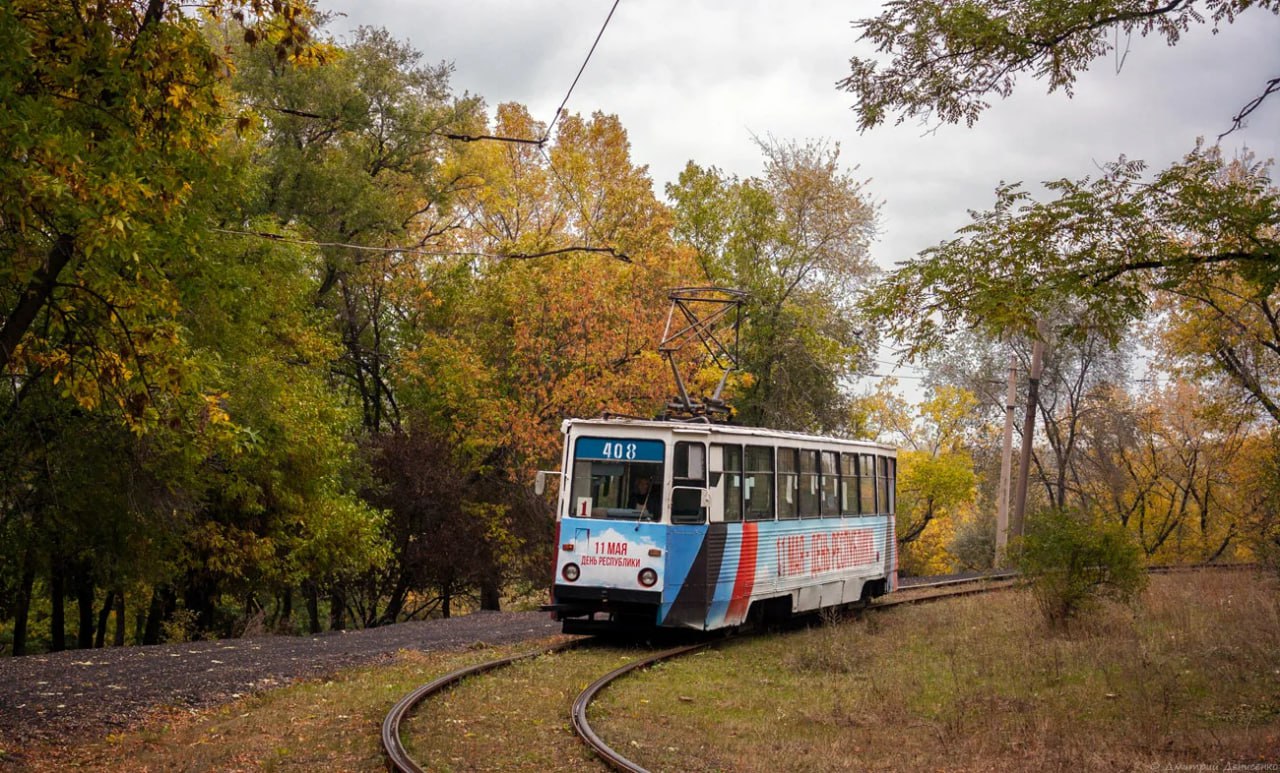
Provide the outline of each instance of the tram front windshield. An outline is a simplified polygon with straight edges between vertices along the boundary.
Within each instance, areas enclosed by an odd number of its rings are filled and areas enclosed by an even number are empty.
[[[661,519],[664,445],[661,441],[581,437],[575,444],[572,487],[571,514],[577,517],[657,520]]]

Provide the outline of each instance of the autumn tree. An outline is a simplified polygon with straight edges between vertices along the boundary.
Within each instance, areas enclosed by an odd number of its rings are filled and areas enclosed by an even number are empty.
[[[364,436],[357,445],[363,454],[383,446],[377,436],[401,427],[403,402],[395,387],[396,365],[408,352],[406,300],[435,285],[466,260],[453,256],[453,246],[438,241],[459,225],[449,200],[466,176],[453,168],[455,141],[444,136],[478,126],[481,102],[473,97],[455,98],[449,88],[450,65],[423,65],[421,54],[383,29],[360,28],[349,44],[333,47],[325,67],[298,67],[231,40],[226,42],[237,58],[236,94],[244,110],[261,123],[246,137],[245,152],[259,170],[254,197],[220,228],[244,238],[300,245],[314,261],[303,269],[306,287],[298,287],[339,347],[307,358],[323,364],[341,388],[333,395],[357,406]],[[385,537],[392,540],[390,559],[372,575],[356,575],[340,566],[309,576],[294,576],[306,596],[310,628],[319,628],[319,595],[329,595],[330,627],[343,627],[350,621],[371,625],[382,619],[379,604],[398,587],[397,564],[409,545],[397,540],[404,530],[388,522]],[[327,552],[315,556],[329,560],[341,555]]]
[[[314,292],[317,305],[330,314],[344,347],[335,369],[360,404],[365,428],[376,433],[399,423],[399,405],[387,375],[398,348],[394,294],[399,283],[427,280],[437,264],[435,241],[458,225],[449,200],[466,176],[449,166],[454,141],[444,136],[478,126],[480,101],[472,97],[454,97],[449,88],[449,64],[423,65],[421,54],[383,29],[361,27],[326,67],[294,67],[257,48],[238,47],[240,64],[236,84],[246,108],[261,118],[263,129],[253,161],[265,167],[257,209],[292,227],[291,237],[318,243],[323,262]]]
[[[184,605],[186,635],[229,634],[232,621],[221,613],[229,598],[251,609],[259,592],[288,587],[300,572],[359,571],[377,559],[377,514],[352,496],[346,419],[327,387],[327,341],[302,287],[310,270],[299,251],[230,241],[207,226],[243,218],[249,166],[237,149],[228,107],[226,63],[197,20],[161,2],[10,8],[0,14],[7,38],[25,53],[7,71],[4,119],[27,123],[4,158],[36,162],[5,166],[6,287],[15,301],[4,327],[8,404],[0,428],[7,442],[0,544],[17,576],[14,652],[21,651],[34,591],[44,585],[54,617],[51,646],[64,645],[63,599],[69,595],[79,604],[79,645],[101,644],[109,614],[116,615],[116,642],[123,643],[124,600],[139,611],[138,640],[155,642],[166,619]],[[309,41],[307,8],[287,3],[267,7],[232,2],[209,5],[206,23],[223,14],[228,28],[283,60],[304,63],[323,51]],[[35,270],[29,264],[43,238],[54,256]],[[96,626],[90,610],[101,600]]]
[[[57,378],[65,395],[89,410],[106,401],[122,405],[124,419],[135,424],[155,420],[153,396],[182,389],[181,349],[172,316],[177,295],[166,271],[175,261],[189,258],[193,231],[204,223],[185,206],[213,168],[209,149],[217,144],[226,117],[220,87],[226,78],[222,59],[202,40],[198,20],[164,1],[106,0],[87,8],[72,2],[12,2],[0,10],[0,38],[10,53],[0,78],[0,132],[5,147],[0,172],[0,251],[5,257],[0,282],[0,367],[12,389],[11,401],[42,378]],[[209,12],[232,16],[245,37],[268,40],[279,56],[307,57],[309,7],[297,2],[265,4],[227,0],[210,5]]]
[[[859,327],[853,305],[855,293],[873,272],[867,251],[875,227],[875,208],[863,188],[841,164],[839,147],[821,142],[799,143],[758,140],[764,159],[764,175],[744,179],[690,163],[666,192],[675,205],[677,241],[692,248],[706,282],[748,292],[742,342],[742,368],[752,379],[736,404],[743,423],[797,430],[835,431],[847,416],[848,396],[843,383],[862,367],[874,345],[869,334]]]
[[[1271,310],[1278,280],[1277,201],[1268,166],[1248,159],[1226,162],[1218,148],[1198,147],[1164,171],[1150,173],[1142,162],[1119,159],[1094,177],[1047,182],[1048,200],[1037,201],[1017,183],[1000,185],[993,208],[977,212],[956,237],[907,261],[864,299],[869,315],[884,322],[909,356],[932,355],[971,335],[983,340],[1019,340],[1037,336],[1037,323],[1050,322],[1050,339],[1088,344],[1089,358],[1104,364],[1112,358],[1099,343],[1121,348],[1133,337],[1134,323],[1152,315],[1170,326],[1166,339],[1187,373],[1227,381],[1275,420]],[[1069,92],[1077,71],[1111,47],[1108,31],[1162,35],[1172,44],[1187,27],[1210,16],[1216,25],[1252,8],[1280,11],[1274,3],[1207,3],[1205,14],[1192,3],[1072,3],[1045,5],[980,3],[954,5],[891,3],[879,17],[858,22],[864,38],[892,57],[888,62],[857,58],[842,86],[856,94],[860,127],[868,130],[892,115],[973,124],[993,95],[1008,96],[1019,73],[1029,73]],[[1055,378],[1051,362],[1047,384],[1058,383],[1068,402],[1058,411],[1039,401],[1054,466],[1043,465],[1048,456],[1037,454],[1048,502],[1062,506],[1069,497],[1089,501],[1106,489],[1112,516],[1125,519],[1144,509],[1160,475],[1177,477],[1179,443],[1151,441],[1152,462],[1166,467],[1129,480],[1099,460],[1106,443],[1127,433],[1109,438],[1095,412],[1114,408],[1111,389],[1124,381],[1115,367],[1071,368],[1067,379]],[[1179,495],[1160,499],[1176,513],[1198,509],[1193,500],[1212,485],[1170,484]],[[1183,519],[1170,516],[1154,529],[1161,544],[1176,534]],[[1235,118],[1236,128],[1278,85],[1274,79]],[[1104,376],[1102,380],[1080,378],[1089,370]],[[1190,478],[1206,470],[1181,466]]]
[[[1122,159],[1107,166],[1099,177],[1045,183],[1054,200],[1036,203],[1017,183],[999,186],[994,208],[977,213],[956,239],[921,253],[882,287],[870,305],[916,353],[933,346],[961,324],[999,333],[1034,330],[1034,321],[1061,304],[1072,305],[1117,341],[1126,325],[1146,313],[1158,289],[1201,301],[1205,312],[1213,308],[1202,287],[1206,273],[1245,298],[1269,299],[1280,279],[1279,207],[1266,165],[1244,162],[1233,165],[1223,160],[1220,149],[1198,146],[1181,161],[1149,177],[1142,162]],[[1231,23],[1248,10],[1280,12],[1278,3],[1217,1],[1205,3],[1075,2],[1051,5],[980,3],[950,5],[892,2],[880,16],[858,22],[863,38],[893,57],[886,67],[865,57],[851,60],[852,74],[840,85],[857,95],[859,123],[864,130],[882,123],[890,113],[973,124],[993,95],[1008,96],[1018,74],[1025,72],[1069,92],[1078,70],[1114,47],[1110,32],[1162,35],[1171,45],[1194,23]],[[1213,356],[1218,367],[1262,403],[1274,402],[1266,384],[1253,379],[1253,365],[1217,346]],[[1274,78],[1235,118],[1236,128],[1280,83]]]
[[[839,85],[857,97],[855,108],[860,128],[867,129],[882,123],[894,112],[899,122],[912,117],[973,125],[994,97],[1009,97],[1020,74],[1046,81],[1050,92],[1061,89],[1070,95],[1078,73],[1097,59],[1115,50],[1121,37],[1154,35],[1174,46],[1192,26],[1211,22],[1216,30],[1223,22],[1230,24],[1249,13],[1280,13],[1280,5],[1272,0],[1170,0],[1077,0],[1048,4],[986,0],[956,4],[894,0],[879,16],[854,23],[864,40],[892,58],[885,68],[876,58],[853,57],[850,73]],[[1231,125],[1237,128],[1271,94],[1280,89],[1280,76],[1266,80],[1259,95],[1242,106]]]
[[[978,480],[970,450],[980,425],[976,413],[979,401],[971,392],[957,386],[942,385],[931,388],[919,405],[911,406],[889,386],[883,386],[860,401],[872,417],[870,423],[877,428],[875,439],[899,445],[896,492],[897,535],[901,551],[900,563],[904,571],[913,574],[943,574],[956,568],[952,545],[960,528],[977,518],[974,510]]]
[[[572,114],[561,119],[554,141],[544,149],[529,143],[472,143],[458,162],[471,176],[457,200],[465,226],[446,236],[454,250],[471,253],[464,267],[402,299],[410,346],[398,369],[400,391],[419,413],[409,431],[446,444],[451,465],[466,479],[479,481],[453,507],[452,518],[472,519],[477,506],[496,508],[499,516],[485,543],[494,549],[480,560],[482,601],[496,605],[496,591],[505,580],[544,575],[553,518],[546,502],[532,497],[528,487],[535,470],[557,466],[560,422],[569,417],[598,415],[604,410],[650,416],[660,409],[673,386],[656,351],[666,313],[668,288],[687,284],[692,271],[686,254],[671,245],[668,210],[655,199],[647,171],[631,162],[626,132],[616,117],[598,114],[586,119]],[[540,138],[546,131],[521,105],[501,105],[487,134],[516,138]]]

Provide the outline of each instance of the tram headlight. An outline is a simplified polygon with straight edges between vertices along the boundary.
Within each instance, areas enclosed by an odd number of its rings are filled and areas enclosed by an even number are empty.
[[[566,563],[562,569],[562,577],[569,582],[574,582],[580,577],[580,569],[578,565],[574,563]]]
[[[641,585],[645,587],[652,587],[657,583],[658,577],[657,572],[651,568],[645,568],[640,571],[638,575],[638,580]]]

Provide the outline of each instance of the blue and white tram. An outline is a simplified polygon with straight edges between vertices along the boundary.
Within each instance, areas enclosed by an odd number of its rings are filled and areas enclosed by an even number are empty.
[[[865,600],[893,590],[896,583],[896,544],[894,514],[895,450],[883,445],[736,426],[626,419],[567,420],[562,427],[565,441],[557,516],[558,531],[551,609],[567,634],[633,627],[663,627],[708,630],[737,626],[754,617],[773,618]]]

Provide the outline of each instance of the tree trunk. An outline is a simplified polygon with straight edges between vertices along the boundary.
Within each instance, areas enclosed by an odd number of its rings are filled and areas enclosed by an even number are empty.
[[[501,586],[494,578],[487,578],[482,582],[480,590],[481,594],[481,602],[480,606],[481,610],[490,611],[500,611],[501,593]]]
[[[161,628],[162,623],[169,618],[176,605],[176,594],[171,588],[165,587],[156,589],[153,594],[146,620],[145,630],[142,639],[144,645],[158,644],[160,640]]]
[[[94,648],[103,648],[105,645],[105,637],[110,615],[114,606],[116,591],[109,590],[100,611],[96,631],[96,638],[94,644]]]
[[[215,599],[217,592],[217,585],[203,572],[193,572],[188,574],[183,593],[183,601],[185,609],[195,613],[194,623],[196,631],[202,634],[214,632],[218,623]]]
[[[51,651],[62,651],[66,649],[65,626],[65,609],[64,604],[65,598],[64,573],[59,561],[55,559],[50,579],[51,615]]]
[[[330,614],[329,616],[330,630],[336,631],[345,629],[346,622],[345,607],[345,598],[343,592],[339,590],[334,590],[330,596]]]
[[[407,572],[402,571],[381,618],[380,623],[386,625],[395,624],[402,613],[408,590]]]
[[[308,581],[304,583],[304,591],[309,621],[309,632],[312,634],[318,634],[321,630],[318,607],[318,591],[314,583]]]
[[[275,622],[273,629],[277,631],[282,631],[293,632],[292,617],[293,612],[292,607],[292,588],[285,588],[282,593],[279,604],[279,613]]]
[[[92,649],[94,642],[94,585],[91,573],[86,562],[78,561],[72,575],[78,610],[78,629],[77,648],[84,649]]]
[[[443,618],[447,619],[451,617],[451,601],[452,595],[450,587],[446,587],[442,590],[441,597],[441,613]]]
[[[30,547],[24,553],[23,569],[20,585],[15,602],[15,611],[12,655],[17,656],[26,655],[27,628],[31,597],[35,576],[34,566]]]
[[[5,322],[0,331],[0,373],[8,368],[13,353],[40,311],[46,304],[56,285],[57,277],[70,261],[74,252],[73,236],[64,234],[58,237],[48,254],[45,265],[35,272],[13,309],[5,318]]]
[[[118,647],[125,645],[125,629],[126,621],[125,598],[123,590],[118,590],[116,596],[115,608],[116,614],[116,621],[115,634],[113,644]]]

